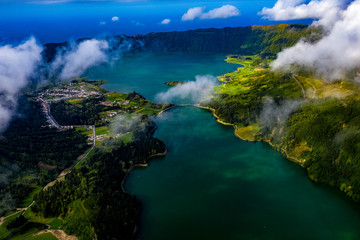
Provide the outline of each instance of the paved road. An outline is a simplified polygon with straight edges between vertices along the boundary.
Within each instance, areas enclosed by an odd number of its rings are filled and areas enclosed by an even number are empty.
[[[54,127],[58,129],[60,129],[62,128],[53,117],[50,112],[50,106],[44,99],[40,98],[38,98],[40,101],[42,105],[44,114],[50,125],[50,126]]]

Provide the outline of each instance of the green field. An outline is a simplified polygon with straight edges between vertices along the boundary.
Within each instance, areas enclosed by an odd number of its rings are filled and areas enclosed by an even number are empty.
[[[57,239],[53,234],[49,233],[41,233],[43,234],[35,235],[35,234],[32,236],[26,237],[22,239],[24,240],[57,240]]]
[[[0,239],[10,239],[15,240],[26,239],[31,236],[37,232],[46,228],[46,226],[42,224],[33,222],[27,222],[27,219],[21,216],[21,212],[19,212],[5,219],[3,224],[1,225],[0,226]]]
[[[131,142],[133,137],[133,133],[129,132],[130,133],[126,133],[120,136],[119,139],[121,139],[123,142],[124,143],[126,144]]]
[[[21,207],[25,208],[26,207],[30,205],[32,203],[34,195],[41,191],[44,188],[40,186],[36,187],[28,196],[28,197],[23,200]]]
[[[249,141],[254,141],[257,135],[259,134],[260,128],[258,124],[254,124],[246,127],[244,127],[241,125],[237,126],[236,130],[235,131],[236,135],[240,137],[241,139]]]
[[[112,102],[116,101],[120,102],[125,101],[125,99],[127,96],[127,94],[114,92],[109,92],[105,94],[105,96],[107,100]]]

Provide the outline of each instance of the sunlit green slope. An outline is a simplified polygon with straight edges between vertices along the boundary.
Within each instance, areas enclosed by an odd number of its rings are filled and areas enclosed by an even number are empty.
[[[309,177],[314,181],[328,184],[339,188],[356,201],[360,200],[360,131],[360,100],[359,96],[360,90],[358,85],[349,81],[339,81],[327,83],[325,79],[319,80],[308,75],[294,74],[282,74],[269,71],[269,60],[263,60],[259,55],[254,56],[233,56],[227,59],[228,62],[241,64],[237,71],[225,74],[218,79],[223,83],[216,87],[210,103],[201,103],[205,107],[211,108],[220,121],[233,124],[235,128],[235,134],[242,139],[252,141],[256,140],[269,142],[274,148],[284,153],[286,157],[307,169]]]

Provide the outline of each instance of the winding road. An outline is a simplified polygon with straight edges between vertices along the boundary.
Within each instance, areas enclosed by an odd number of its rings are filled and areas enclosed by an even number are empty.
[[[302,90],[303,95],[304,99],[306,99],[306,95],[305,90],[298,80],[294,74],[293,76],[292,76],[297,83],[300,87]]]
[[[61,181],[65,179],[65,176],[69,173],[81,162],[85,159],[94,148],[96,143],[96,136],[95,125],[85,125],[79,126],[77,125],[63,126],[59,124],[58,123],[51,114],[50,109],[50,105],[43,99],[39,97],[38,99],[41,103],[43,108],[43,112],[51,128],[52,127],[56,128],[59,130],[64,130],[69,128],[70,127],[81,127],[88,128],[93,130],[93,143],[90,149],[84,154],[78,157],[77,162],[76,164],[60,173],[58,177],[53,181],[50,182],[42,189],[43,191],[55,184],[57,181]],[[18,207],[17,211],[7,216],[3,217],[0,218],[0,225],[2,225],[3,224],[5,219],[17,214],[17,213],[22,212],[21,216],[22,214],[23,216],[27,209],[31,207],[35,202],[36,201],[32,201],[27,207],[19,209]]]

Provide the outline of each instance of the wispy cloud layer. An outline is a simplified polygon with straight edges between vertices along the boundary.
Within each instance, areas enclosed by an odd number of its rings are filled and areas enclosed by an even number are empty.
[[[109,59],[106,50],[109,49],[109,45],[107,41],[94,39],[91,39],[72,46],[70,48],[58,53],[54,61],[51,65],[51,71],[52,75],[58,76],[59,80],[70,80],[71,78],[79,76],[83,73],[88,69],[97,65],[104,63],[109,62]]]
[[[17,97],[21,90],[28,84],[29,78],[31,78],[41,61],[41,57],[42,47],[37,44],[35,38],[31,38],[18,46],[5,45],[0,47],[0,132],[4,130],[7,126],[7,125],[15,111],[17,103]]]
[[[161,21],[160,24],[165,25],[169,24],[171,21],[170,19],[165,19]]]
[[[217,82],[217,78],[211,75],[199,75],[195,77],[195,81],[190,81],[180,85],[170,88],[168,91],[157,94],[156,99],[161,102],[173,102],[179,100],[187,100],[193,103],[198,103],[205,100],[204,98],[209,96]]]
[[[223,5],[222,7],[213,9],[208,12],[205,12],[206,8],[207,7],[198,7],[190,8],[182,17],[182,21],[190,21],[196,19],[196,18],[201,19],[224,19],[237,16],[241,15],[239,9],[232,5]]]
[[[332,26],[339,19],[344,8],[346,8],[346,0],[313,0],[305,4],[306,0],[278,0],[273,8],[265,8],[259,13],[264,16],[264,18],[277,21],[282,20],[314,19],[316,19],[314,24],[328,27]]]
[[[48,63],[42,58],[43,47],[36,42],[33,37],[22,44],[15,46],[10,45],[0,46],[0,133],[5,129],[14,114],[16,109],[18,96],[23,89],[28,86],[32,80],[41,80],[52,79],[56,81],[60,80],[65,81],[70,80],[74,77],[79,77],[88,69],[95,66],[106,63],[110,63],[117,60],[123,52],[129,51],[133,45],[133,41],[120,41],[117,39],[109,39],[105,40],[91,39],[80,42],[73,42],[68,46],[57,50],[57,54],[52,62]]]
[[[300,107],[303,103],[303,101],[293,100],[285,100],[279,103],[276,103],[273,98],[267,97],[262,110],[260,114],[259,122],[264,126],[273,128],[275,126],[284,124],[284,121],[287,120],[290,115]]]
[[[310,43],[303,40],[299,41],[296,45],[279,53],[277,59],[272,63],[272,68],[276,70],[289,71],[296,71],[297,67],[303,67],[316,72],[319,76],[329,80],[333,80],[347,78],[356,78],[360,71],[360,0],[353,1],[346,6],[347,1],[323,0],[315,1],[311,1],[307,4],[295,5],[304,1],[292,1],[286,5],[283,0],[279,0],[271,11],[274,12],[274,18],[285,20],[289,19],[308,18],[316,18],[314,24],[324,28],[324,36],[317,43]],[[310,9],[308,13],[304,13],[306,8]],[[265,9],[264,13],[271,10]],[[275,9],[279,9],[277,14]],[[318,9],[313,8],[317,5]],[[286,13],[286,9],[290,10]]]

